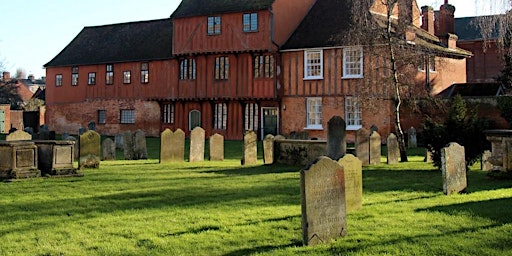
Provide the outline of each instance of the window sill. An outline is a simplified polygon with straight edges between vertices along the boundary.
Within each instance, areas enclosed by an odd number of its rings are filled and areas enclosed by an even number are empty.
[[[342,76],[341,79],[360,79],[364,78],[364,76]]]
[[[321,77],[304,77],[303,80],[323,80],[324,79],[323,76]]]
[[[322,126],[307,126],[309,127],[305,127],[304,130],[324,130]]]
[[[346,130],[349,131],[356,131],[362,128],[362,126],[358,125],[349,125],[351,126],[346,126]]]

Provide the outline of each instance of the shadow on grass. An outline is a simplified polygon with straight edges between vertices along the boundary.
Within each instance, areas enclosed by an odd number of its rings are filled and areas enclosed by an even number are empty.
[[[300,173],[301,167],[287,165],[281,164],[275,164],[273,165],[264,165],[246,166],[242,166],[234,168],[223,168],[219,170],[212,170],[201,172],[202,173],[216,174],[229,175],[233,175],[246,176],[266,174],[277,173],[291,173],[295,172],[298,174]]]
[[[295,247],[302,246],[302,241],[298,240],[292,240],[290,244],[278,245],[273,245],[261,246],[250,248],[248,248],[237,250],[223,255],[226,256],[231,256],[248,255],[252,255],[258,253],[270,252],[276,250],[284,249],[290,247]]]

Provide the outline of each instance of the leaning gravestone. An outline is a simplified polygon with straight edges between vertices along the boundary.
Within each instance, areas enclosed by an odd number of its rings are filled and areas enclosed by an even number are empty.
[[[221,135],[217,133],[209,137],[209,145],[210,161],[223,161],[224,159],[224,137]]]
[[[273,164],[274,160],[274,136],[271,134],[267,134],[269,135],[266,135],[263,141],[263,147],[264,163],[265,165],[269,165]]]
[[[80,134],[79,145],[79,150],[80,154],[79,161],[79,168],[99,168],[101,151],[100,146],[100,135],[94,131],[88,131],[81,135]]]
[[[390,133],[387,139],[387,164],[397,164],[399,160],[400,156],[400,151],[397,138],[395,134],[391,133]]]
[[[12,133],[7,135],[5,139],[7,141],[19,141],[28,140],[32,140],[32,136],[31,134],[21,130],[16,130],[16,131]]]
[[[375,165],[380,164],[381,152],[381,137],[379,133],[375,131],[371,133],[370,140],[370,148],[369,152],[370,156],[370,165]]]
[[[106,138],[102,143],[102,160],[115,160],[116,158],[116,150],[115,143],[112,139],[108,138]]]
[[[251,130],[252,131],[247,131],[244,135],[243,154],[242,165],[247,165],[256,164],[257,162],[257,136],[255,132]]]
[[[147,159],[147,149],[146,138],[145,134],[142,130],[138,129],[133,135],[133,146],[134,160],[145,159]]]
[[[205,130],[200,127],[196,127],[192,130],[191,134],[190,145],[190,150],[189,161],[192,162],[199,162],[204,161],[205,138]]]
[[[415,128],[414,127],[410,127],[412,128],[409,128],[407,134],[408,132],[408,148],[416,148],[417,146],[417,133]]]
[[[327,156],[334,160],[338,160],[346,154],[346,122],[339,116],[333,116],[328,122],[327,148]]]
[[[315,245],[323,243],[327,243],[342,236],[346,235],[346,205],[344,173],[343,167],[328,157],[319,157],[316,162],[307,169],[301,171],[301,197],[302,219],[303,241],[304,245]]]
[[[370,134],[368,130],[364,128],[360,128],[360,129],[356,131],[356,141],[355,145],[356,155],[361,161],[364,166],[369,164],[370,158],[369,154],[370,142]]]
[[[361,162],[358,158],[351,154],[347,154],[341,159],[337,162],[343,167],[344,172],[345,184],[346,208],[347,212],[351,212],[362,208],[363,196],[362,166]]]
[[[493,165],[489,160],[492,156],[492,152],[489,150],[485,150],[482,155],[481,158],[481,170],[485,171],[489,171],[493,170]]]
[[[127,160],[133,160],[135,156],[134,151],[133,152],[134,146],[133,135],[131,131],[125,131],[123,134],[123,139],[124,159]]]
[[[443,177],[443,190],[444,194],[448,195],[460,193],[466,191],[467,185],[465,155],[464,147],[456,143],[452,142],[447,145],[448,146],[441,150],[442,175]]]

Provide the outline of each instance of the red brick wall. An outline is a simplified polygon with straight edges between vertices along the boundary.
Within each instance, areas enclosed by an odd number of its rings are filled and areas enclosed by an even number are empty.
[[[500,73],[504,66],[504,65],[495,42],[489,42],[486,49],[484,46],[484,41],[461,41],[463,42],[458,42],[458,46],[463,49],[467,50],[473,53],[475,55],[467,60],[467,82],[471,83],[486,82],[493,82]]]
[[[4,122],[5,126],[5,130],[1,131],[0,132],[3,133],[8,133],[9,130],[11,126],[11,120],[10,105],[2,105],[4,104],[0,105],[0,110],[3,110],[5,114],[5,118]]]

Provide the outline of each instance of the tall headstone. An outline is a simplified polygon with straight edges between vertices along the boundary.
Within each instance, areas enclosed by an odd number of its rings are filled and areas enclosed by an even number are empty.
[[[81,135],[80,134],[79,145],[79,150],[80,154],[79,163],[79,168],[99,168],[101,151],[100,146],[100,135],[94,131],[88,131]]]
[[[327,146],[327,156],[334,160],[338,160],[346,154],[346,122],[339,116],[333,116],[328,122]]]
[[[134,146],[133,144],[134,159],[137,160],[142,159],[146,159],[148,158],[147,154],[147,150],[146,137],[144,131],[143,131],[139,129],[133,135],[133,140]]]
[[[7,141],[19,141],[28,140],[32,140],[32,136],[31,134],[21,130],[17,130],[12,133],[8,134],[5,139]]]
[[[351,212],[362,208],[363,196],[362,166],[361,162],[358,158],[351,154],[347,154],[337,162],[342,166],[344,170],[345,184],[346,208],[347,212]]]
[[[117,134],[116,136],[115,134],[115,139],[114,139],[116,147],[116,149],[124,149],[124,145],[123,138],[124,138],[123,134]]]
[[[370,140],[370,165],[375,165],[380,164],[381,156],[381,137],[379,133],[375,131],[371,133]]]
[[[316,162],[307,169],[301,171],[301,197],[302,219],[303,241],[304,245],[315,245],[323,243],[327,243],[342,236],[346,235],[346,205],[344,173],[343,167],[335,161],[327,157],[319,157]]]
[[[356,155],[361,161],[364,167],[365,166],[370,164],[370,158],[369,154],[370,148],[370,134],[368,130],[364,128],[360,128],[360,129],[356,131],[356,140],[355,147]]]
[[[175,162],[182,162],[184,161],[185,149],[185,135],[184,131],[178,128],[173,134],[171,138],[171,142],[170,147],[171,145],[171,160]]]
[[[410,127],[412,128],[409,128],[407,133],[408,135],[408,148],[416,148],[417,146],[417,133],[415,128],[414,127]]]
[[[224,159],[224,137],[221,135],[217,133],[209,137],[209,145],[210,161],[223,161]]]
[[[102,143],[102,160],[116,160],[116,150],[115,143],[112,139],[108,138],[106,138]]]
[[[446,147],[441,150],[441,156],[443,183],[443,190],[444,194],[448,195],[460,193],[465,191],[467,187],[466,169],[465,154],[464,147],[456,143],[452,142],[447,145]]]
[[[133,133],[130,131],[125,131],[123,134],[123,139],[124,159],[127,160],[133,160],[135,156],[133,149],[134,149]]]
[[[166,128],[160,135],[160,154],[159,161],[160,163],[164,163],[171,162],[171,149],[170,151],[171,145],[171,140],[173,133],[170,129]]]
[[[273,164],[274,160],[274,136],[271,134],[267,134],[269,135],[266,135],[263,141],[263,147],[264,163],[265,165],[269,165]]]
[[[399,161],[400,155],[400,151],[397,138],[395,134],[391,133],[390,133],[387,139],[387,164],[397,164]]]
[[[191,134],[190,145],[190,150],[189,161],[192,162],[199,162],[204,161],[205,138],[205,130],[200,127],[196,127],[192,130]]]
[[[257,136],[256,132],[252,131],[248,131],[244,134],[243,153],[242,165],[247,165],[256,164],[257,162]]]

